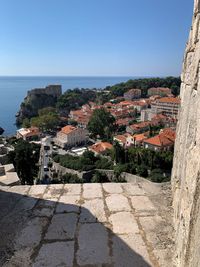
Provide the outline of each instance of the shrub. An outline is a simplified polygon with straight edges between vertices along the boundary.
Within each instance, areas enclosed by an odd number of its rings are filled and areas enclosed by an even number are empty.
[[[110,181],[105,173],[103,173],[96,171],[91,180],[92,183],[101,183],[110,182]]]

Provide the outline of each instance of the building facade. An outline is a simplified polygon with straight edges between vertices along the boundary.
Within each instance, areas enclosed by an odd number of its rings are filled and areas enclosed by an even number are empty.
[[[62,148],[71,148],[71,147],[79,145],[84,144],[87,142],[88,138],[88,132],[86,129],[78,127],[70,126],[72,125],[68,125],[60,129],[62,130],[58,132],[56,137],[54,141],[55,141],[55,144]]]
[[[152,111],[153,114],[157,114],[161,113],[174,118],[177,118],[180,105],[180,99],[178,98],[168,97],[164,97],[159,99],[151,103],[151,107]]]

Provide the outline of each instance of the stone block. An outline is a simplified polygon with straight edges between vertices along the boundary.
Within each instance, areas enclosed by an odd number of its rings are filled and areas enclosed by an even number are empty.
[[[135,196],[145,195],[145,193],[144,189],[139,187],[137,184],[132,184],[128,183],[126,184],[127,183],[123,184],[123,187],[125,191],[128,195]]]
[[[69,267],[73,267],[74,253],[74,241],[70,241],[66,242],[56,242],[44,244],[42,246],[37,257],[36,258],[33,267],[42,267],[40,266],[47,267],[53,267],[58,266]]]
[[[156,209],[153,204],[147,196],[132,196],[131,199],[132,205],[135,210],[137,215],[151,215],[155,214],[157,210]]]
[[[106,193],[111,194],[119,194],[123,192],[123,190],[121,184],[117,183],[104,183],[103,185],[103,189],[104,189]]]
[[[80,226],[78,238],[79,248],[77,254],[77,263],[81,266],[89,265],[90,266],[101,266],[104,264],[108,264],[110,261],[109,253],[108,240],[108,234],[105,227],[102,224],[98,223],[94,223],[90,224],[81,224]]]
[[[31,188],[29,192],[29,196],[38,197],[42,197],[42,196],[44,193],[47,187],[46,185],[34,185],[32,186],[31,187]]]
[[[125,196],[118,194],[114,194],[110,195],[110,196],[106,198],[106,203],[110,212],[123,211],[130,211],[131,209],[130,204],[129,206],[128,200]]]
[[[63,195],[67,194],[68,195],[80,195],[81,193],[81,184],[67,184],[65,185],[64,186],[64,191]]]
[[[64,195],[63,197],[63,194],[60,198],[59,202],[56,208],[56,212],[59,213],[73,212],[77,212],[78,214],[79,210],[79,205],[80,207],[79,203],[80,197],[79,195]]]
[[[101,184],[91,183],[89,184],[83,184],[83,197],[87,199],[94,198],[101,198],[103,197],[102,192]]]
[[[77,220],[77,215],[72,213],[68,214],[57,214],[53,216],[51,223],[45,236],[45,239],[50,240],[59,240],[72,239],[74,238]]]
[[[106,217],[104,209],[104,203],[102,199],[94,199],[90,200],[86,200],[82,206],[81,209],[80,222],[97,222],[95,221],[104,222],[106,221]]]
[[[138,233],[139,231],[138,226],[136,221],[133,215],[129,212],[117,212],[119,213],[112,214],[109,218],[109,222],[112,224],[113,228],[113,232],[116,234],[121,234]]]
[[[121,266],[128,267],[134,267],[132,266],[141,267],[148,267],[152,266],[144,243],[140,235],[138,234],[130,234],[128,235],[120,235],[118,236],[114,235],[113,238],[113,258],[114,266],[117,267],[123,267]]]

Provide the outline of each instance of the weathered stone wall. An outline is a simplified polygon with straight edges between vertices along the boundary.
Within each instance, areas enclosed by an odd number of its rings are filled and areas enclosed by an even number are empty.
[[[188,43],[186,49],[184,60],[182,76],[181,97],[181,106],[177,131],[177,138],[175,146],[175,151],[172,180],[173,202],[175,213],[174,219],[176,232],[175,241],[176,245],[175,262],[175,266],[180,267],[200,267],[200,84],[199,77],[200,45],[199,41],[200,33],[200,0],[194,0],[194,15]]]
[[[61,85],[50,85],[44,88],[36,88],[29,91],[27,95],[30,96],[41,94],[42,95],[44,94],[54,96],[52,97],[57,97],[57,98],[61,96],[62,92],[62,88]]]

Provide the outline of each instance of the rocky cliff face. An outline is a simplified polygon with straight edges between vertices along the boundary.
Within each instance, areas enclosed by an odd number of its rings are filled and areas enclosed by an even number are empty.
[[[24,118],[30,118],[38,115],[38,110],[47,107],[54,107],[57,101],[58,97],[60,97],[62,93],[62,90],[60,85],[51,85],[44,88],[38,88],[28,91],[26,98],[25,98],[20,107],[20,109],[16,116],[16,121],[17,125],[22,123]]]
[[[200,44],[199,40],[200,36],[200,0],[195,0],[194,7],[194,15],[188,43],[186,49],[184,60],[182,76],[181,97],[181,108],[179,116],[179,121],[177,129],[177,138],[175,146],[175,153],[172,180],[172,184],[174,199],[173,203],[175,212],[175,226],[176,234],[175,239],[176,245],[175,266],[188,267],[200,267],[200,81],[199,77],[200,57]]]

